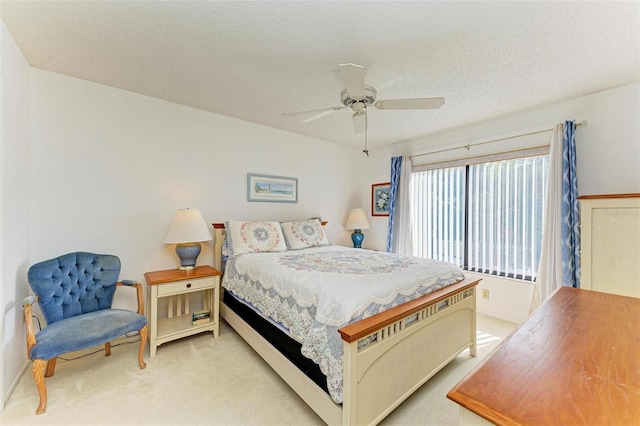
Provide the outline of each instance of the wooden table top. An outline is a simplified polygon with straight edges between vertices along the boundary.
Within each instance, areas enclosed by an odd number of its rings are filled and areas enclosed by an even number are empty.
[[[586,290],[563,287],[541,306],[479,365],[447,394],[449,398],[478,415],[496,424],[505,425],[640,425],[640,299]]]
[[[208,265],[203,265],[190,270],[180,270],[176,268],[174,269],[148,272],[144,274],[146,280],[148,285],[156,285],[175,281],[201,278],[218,275],[222,275],[223,273]]]

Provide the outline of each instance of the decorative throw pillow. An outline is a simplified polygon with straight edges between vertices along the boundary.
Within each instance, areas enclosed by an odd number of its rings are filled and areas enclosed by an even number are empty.
[[[324,232],[320,221],[315,219],[301,221],[280,223],[286,240],[286,242],[288,249],[300,249],[310,247],[324,246],[329,245],[329,243]]]
[[[254,221],[227,221],[227,234],[233,254],[237,255],[245,253],[258,252],[270,252],[285,251],[287,249],[283,234],[278,222]]]

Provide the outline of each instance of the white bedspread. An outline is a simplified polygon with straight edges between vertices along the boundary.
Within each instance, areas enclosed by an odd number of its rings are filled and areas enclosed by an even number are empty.
[[[263,315],[278,323],[296,340],[302,344],[302,354],[318,363],[322,372],[326,375],[329,392],[333,400],[340,403],[342,399],[342,364],[343,344],[337,329],[464,279],[464,275],[458,266],[443,262],[373,251],[335,246],[326,246],[292,251],[268,253],[249,253],[228,259],[223,282],[224,287],[259,310]]]

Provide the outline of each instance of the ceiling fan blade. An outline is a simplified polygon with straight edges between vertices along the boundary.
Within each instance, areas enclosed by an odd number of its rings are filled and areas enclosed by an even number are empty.
[[[374,105],[376,108],[384,110],[401,110],[424,109],[438,109],[445,103],[443,97],[437,97],[435,98],[416,98],[406,99],[384,100],[378,100]]]
[[[364,133],[366,129],[366,108],[365,110],[361,112],[357,112],[352,115],[354,128],[355,133]]]
[[[317,119],[336,111],[346,108],[345,106],[336,106],[332,107],[318,109],[299,111],[283,113],[283,116],[292,117],[296,117],[305,116],[308,117],[302,120],[304,122],[309,122]]]
[[[366,69],[362,66],[348,63],[339,65],[339,70],[345,86],[346,91],[350,98],[357,100],[365,99],[365,91],[364,76]]]

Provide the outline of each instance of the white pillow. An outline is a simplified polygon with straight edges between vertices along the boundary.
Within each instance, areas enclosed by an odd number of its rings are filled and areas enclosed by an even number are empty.
[[[280,223],[282,228],[288,249],[300,249],[310,247],[325,246],[329,244],[320,221],[315,219],[301,221]]]
[[[286,251],[287,248],[283,234],[278,222],[252,221],[228,221],[227,236],[230,240],[233,254],[237,255],[245,253],[258,252],[269,252]]]

